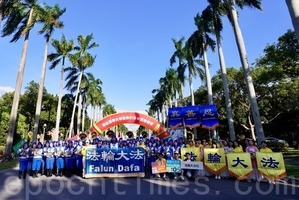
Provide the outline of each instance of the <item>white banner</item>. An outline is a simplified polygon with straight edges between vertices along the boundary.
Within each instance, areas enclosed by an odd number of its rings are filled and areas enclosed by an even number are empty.
[[[181,169],[190,169],[203,170],[203,162],[197,162],[191,161],[193,162],[187,161],[181,161]]]

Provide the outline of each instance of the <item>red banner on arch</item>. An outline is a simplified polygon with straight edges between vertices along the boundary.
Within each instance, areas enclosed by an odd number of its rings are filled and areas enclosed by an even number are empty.
[[[142,126],[151,130],[161,138],[165,138],[169,137],[169,133],[166,130],[164,126],[160,124],[157,120],[147,115],[141,113],[135,112],[121,112],[123,113],[118,113],[110,115],[100,120],[95,124],[91,127],[90,131],[100,133],[98,134],[103,134],[104,131],[120,124],[138,124]],[[165,133],[161,134],[159,134],[163,132]]]

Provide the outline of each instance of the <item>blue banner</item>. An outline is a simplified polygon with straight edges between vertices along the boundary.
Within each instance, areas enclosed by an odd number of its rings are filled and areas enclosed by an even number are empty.
[[[145,160],[145,152],[143,148],[130,148],[108,149],[95,148],[91,148],[86,150],[86,159],[85,176],[86,178],[99,177],[145,177],[145,166],[144,168]]]
[[[173,107],[168,109],[169,125],[170,128],[176,128],[183,125],[183,117],[182,108],[180,107]]]
[[[200,126],[199,108],[199,107],[200,106],[186,106],[188,107],[183,107],[183,111],[185,127],[194,128]]]
[[[202,128],[211,129],[215,129],[218,125],[219,127],[218,115],[217,110],[215,105],[205,105],[207,106],[203,106],[199,107],[200,111],[201,122],[202,124]]]

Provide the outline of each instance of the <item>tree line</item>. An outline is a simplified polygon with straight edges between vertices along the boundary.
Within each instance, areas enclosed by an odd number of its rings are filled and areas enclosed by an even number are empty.
[[[298,120],[292,117],[297,116],[295,108],[298,108],[298,98],[294,93],[291,99],[289,93],[282,95],[284,84],[296,89],[296,82],[292,81],[298,77],[296,71],[297,61],[292,58],[298,54],[297,48],[298,44],[295,32],[289,31],[284,35],[279,38],[277,44],[267,46],[264,51],[265,55],[251,66],[248,62],[243,37],[237,19],[241,14],[236,12],[236,7],[240,8],[249,7],[262,10],[261,0],[224,1],[216,0],[208,0],[208,6],[194,17],[194,22],[196,26],[196,30],[186,39],[183,37],[177,40],[172,39],[175,50],[170,59],[170,68],[166,70],[165,75],[159,79],[159,88],[152,90],[152,98],[148,103],[150,113],[162,118],[160,121],[166,123],[167,107],[177,106],[213,104],[217,105],[221,123],[222,124],[219,130],[220,134],[233,140],[239,135],[243,134],[248,135],[254,139],[258,138],[259,142],[264,141],[265,135],[274,135],[281,136],[282,133],[291,135],[298,132]],[[227,17],[231,23],[235,35],[236,43],[238,47],[240,58],[242,68],[238,69],[231,68],[227,68],[225,64],[224,50],[221,45],[221,33],[223,30],[222,17]],[[209,70],[210,66],[207,56],[207,49],[218,52],[220,70],[211,79]],[[199,89],[194,92],[193,85],[193,78],[200,78],[202,85]],[[190,97],[185,97],[183,92],[187,81],[190,91]],[[276,123],[278,119],[283,119],[284,126],[277,129],[277,125],[282,123]],[[292,18],[295,16],[291,13],[295,8],[290,7],[290,1],[286,0]],[[289,115],[292,119],[286,122],[287,117],[284,115]],[[279,109],[272,109],[279,105]],[[176,68],[172,67],[176,62]],[[195,132],[195,138],[199,135]],[[277,88],[277,84],[282,88]],[[274,70],[275,74],[280,76],[274,76]]]

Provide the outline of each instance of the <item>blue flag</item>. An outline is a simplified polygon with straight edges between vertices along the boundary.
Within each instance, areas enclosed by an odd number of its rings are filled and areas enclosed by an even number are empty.
[[[176,128],[183,125],[183,117],[182,108],[180,107],[172,107],[174,108],[169,108],[168,110],[169,126],[171,128]]]
[[[200,109],[200,114],[202,126],[202,128],[211,129],[215,129],[218,125],[219,127],[218,115],[217,110],[215,105],[207,105],[205,106],[201,106]]]
[[[186,106],[188,107],[183,107],[183,111],[185,127],[194,128],[200,126],[199,108],[199,107],[200,106]]]

